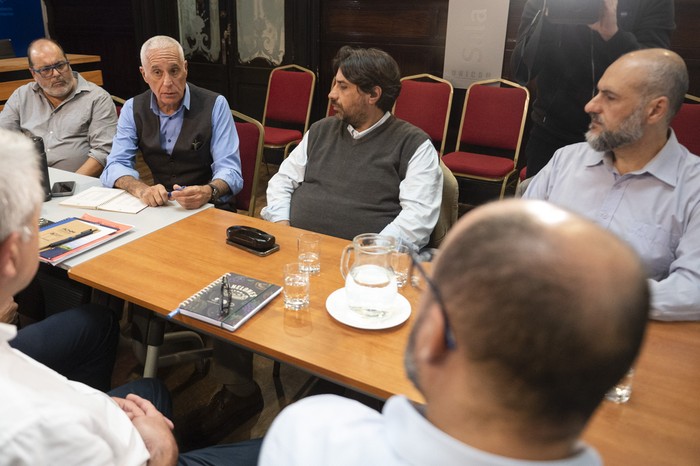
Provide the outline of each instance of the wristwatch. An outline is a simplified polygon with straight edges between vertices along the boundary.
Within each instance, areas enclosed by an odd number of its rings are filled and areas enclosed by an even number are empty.
[[[220,195],[219,190],[216,185],[212,183],[210,183],[206,184],[212,189],[212,193],[209,202],[213,203],[217,201]]]

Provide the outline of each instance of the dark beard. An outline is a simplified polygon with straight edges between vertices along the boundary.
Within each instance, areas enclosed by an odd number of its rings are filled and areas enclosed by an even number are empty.
[[[585,135],[587,143],[595,150],[601,152],[612,151],[620,147],[636,142],[643,136],[644,130],[642,122],[644,108],[639,108],[626,120],[623,123],[618,130],[614,131],[608,130],[603,130],[599,135],[595,135],[589,130]],[[595,115],[591,115],[591,119],[595,121]]]

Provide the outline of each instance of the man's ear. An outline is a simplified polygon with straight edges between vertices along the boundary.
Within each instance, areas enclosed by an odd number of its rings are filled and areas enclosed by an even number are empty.
[[[15,277],[18,273],[19,248],[20,234],[18,233],[11,233],[0,245],[0,282],[4,282]]]
[[[376,105],[382,94],[382,88],[379,86],[374,86],[369,93],[369,103],[373,105]]]
[[[419,321],[415,323],[421,327],[417,329],[415,345],[415,357],[426,363],[435,363],[440,361],[445,358],[450,351],[446,346],[444,334],[445,328],[444,318],[438,304],[433,302],[429,306],[419,318]]]
[[[146,81],[145,70],[142,65],[141,67],[140,65],[139,70],[144,80],[145,81]]]
[[[655,124],[660,121],[664,121],[669,111],[669,101],[668,97],[664,96],[660,96],[651,100],[647,107],[647,124]]]

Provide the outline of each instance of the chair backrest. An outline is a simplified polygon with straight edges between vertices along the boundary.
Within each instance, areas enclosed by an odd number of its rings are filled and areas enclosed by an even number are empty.
[[[450,229],[458,221],[458,212],[459,190],[458,183],[455,177],[451,171],[441,160],[440,165],[443,175],[443,181],[442,200],[438,220],[434,229],[430,236],[428,247],[438,248]]]
[[[121,110],[125,102],[125,99],[119,97],[114,95],[111,95],[112,100],[115,105],[115,106],[118,118],[120,115]]]
[[[16,56],[13,48],[11,39],[7,38],[8,39],[0,39],[0,59],[9,58],[13,58]]]
[[[690,95],[686,95],[687,102],[683,103],[681,108],[672,121],[671,125],[679,142],[687,148],[691,153],[700,156],[700,98]]]
[[[239,140],[239,150],[241,162],[241,169],[243,181],[243,188],[236,196],[236,209],[246,211],[249,216],[253,216],[255,207],[255,198],[258,182],[260,165],[262,158],[264,142],[264,130],[262,124],[256,120],[235,110],[231,110],[234,119],[243,121],[235,121],[236,128]]]
[[[263,125],[269,125],[268,120],[299,125],[304,127],[303,132],[307,131],[310,116],[316,77],[312,71],[297,65],[287,65],[273,69],[270,75],[263,117]]]
[[[438,145],[440,155],[444,154],[444,149],[453,95],[453,85],[448,81],[429,74],[419,74],[405,77],[401,79],[402,87],[400,94],[395,103],[393,110],[395,116],[420,128],[428,134],[432,141]]]
[[[527,88],[503,79],[495,79],[475,82],[469,86],[465,99],[457,142],[456,152],[462,144],[506,150],[513,153],[513,159],[517,163],[524,128],[526,119],[529,100],[529,93]]]

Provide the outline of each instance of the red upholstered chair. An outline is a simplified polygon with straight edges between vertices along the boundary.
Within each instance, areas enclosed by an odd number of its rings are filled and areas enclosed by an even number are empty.
[[[672,120],[671,125],[679,142],[687,148],[691,153],[700,156],[700,98],[687,94],[686,99],[677,115]]]
[[[428,134],[442,156],[444,150],[446,137],[453,95],[453,88],[451,82],[429,74],[419,74],[401,78],[402,88],[393,108],[393,112],[396,117],[406,121],[420,128]]]
[[[291,146],[298,143],[308,128],[316,77],[312,71],[294,64],[274,68],[270,75],[262,123],[265,131],[264,147],[274,149],[284,149],[284,157],[286,157]]]
[[[125,102],[125,99],[118,97],[114,95],[110,95],[116,108],[117,115],[119,118],[121,110]]]
[[[501,183],[500,198],[503,198],[509,179],[516,171],[529,100],[529,92],[525,87],[503,79],[494,79],[472,83],[469,87],[465,99],[455,152],[444,155],[443,161],[456,177]]]
[[[239,140],[239,149],[241,161],[241,168],[243,180],[243,188],[236,196],[236,207],[240,214],[243,210],[250,216],[254,216],[256,196],[258,181],[260,164],[262,159],[264,140],[264,130],[262,124],[256,120],[235,110],[231,110],[232,114],[234,118]]]

